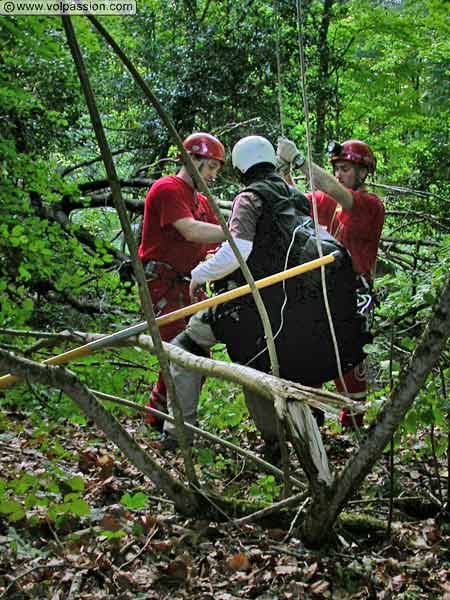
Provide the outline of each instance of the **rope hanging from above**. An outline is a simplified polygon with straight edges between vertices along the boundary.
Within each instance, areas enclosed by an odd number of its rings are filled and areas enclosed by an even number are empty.
[[[302,11],[301,0],[296,0],[296,12],[301,84],[306,133],[306,149],[308,169],[312,196],[312,208],[316,237],[316,244],[319,257],[323,257],[323,251],[319,231],[317,204],[315,196],[315,191],[311,145],[311,138],[309,120],[309,110],[306,89],[306,72],[304,48],[303,43],[302,20],[303,15]],[[321,273],[322,293],[335,355],[339,379],[345,392],[347,391],[342,369],[342,363],[328,297],[325,268],[321,266]],[[277,93],[279,109],[280,127],[281,132],[284,138],[284,116],[281,85],[280,36],[280,18],[277,13],[276,18],[277,29],[276,36]],[[275,340],[284,326],[284,312],[287,302],[287,296],[285,283],[283,283],[285,297],[280,312],[280,325],[274,336]],[[293,233],[291,243],[288,248],[285,261],[285,270],[287,266],[297,229]],[[253,362],[265,349],[252,358],[249,363]]]
[[[311,137],[309,121],[309,111],[308,100],[306,90],[306,72],[302,25],[303,14],[301,0],[296,0],[297,26],[299,54],[300,60],[300,69],[301,85],[305,119],[307,160],[310,183],[311,188],[313,215],[316,233],[316,241],[319,258],[323,256],[323,252],[319,232],[319,227],[317,205],[313,173],[313,166],[311,146]],[[326,286],[326,278],[325,269],[321,267],[322,288],[324,301],[328,318],[329,326],[335,352],[338,372],[340,381],[345,392],[348,392],[343,376],[341,359],[334,326],[329,304]]]

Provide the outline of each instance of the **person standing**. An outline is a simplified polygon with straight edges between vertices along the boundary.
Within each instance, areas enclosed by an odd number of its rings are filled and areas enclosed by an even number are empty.
[[[315,187],[314,196],[316,201],[319,224],[346,247],[351,256],[354,269],[361,281],[361,287],[370,287],[373,282],[380,238],[384,222],[384,206],[379,197],[368,192],[365,186],[367,176],[374,173],[376,168],[376,159],[371,149],[365,142],[358,140],[348,140],[343,143],[331,142],[329,146],[330,160],[333,170],[333,175],[313,163],[312,168],[312,179]],[[351,371],[343,376],[345,387],[340,379],[334,380],[337,390],[353,399],[362,401],[366,399],[368,387],[366,362],[362,362]],[[296,167],[309,176],[306,159],[299,151],[293,141],[281,137],[278,142],[277,155],[282,171],[285,166],[286,180],[293,185],[289,168]],[[352,416],[345,408],[340,415],[340,422],[344,428],[352,428],[354,420],[361,427],[363,420],[362,414]],[[306,195],[312,204],[312,192]]]
[[[191,304],[189,293],[190,273],[225,237],[217,218],[209,204],[207,198],[195,189],[195,184],[184,163],[175,176],[164,176],[153,183],[145,198],[142,234],[138,254],[143,264],[151,297],[156,315],[158,317]],[[184,141],[183,145],[206,182],[211,182],[216,178],[225,161],[225,148],[219,140],[209,133],[200,132],[189,135]],[[163,411],[167,410],[166,388],[164,380],[160,371],[158,379],[152,390],[150,401],[147,406]],[[187,319],[182,319],[160,327],[162,341],[170,341],[186,327]],[[162,431],[163,421],[149,412],[146,416],[146,423]]]

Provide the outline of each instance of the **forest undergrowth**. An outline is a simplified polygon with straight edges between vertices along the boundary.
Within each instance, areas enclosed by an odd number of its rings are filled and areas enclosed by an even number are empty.
[[[39,598],[80,600],[186,598],[229,600],[236,598],[283,599],[306,598],[389,598],[428,599],[449,598],[450,528],[447,516],[440,511],[438,499],[447,483],[444,461],[433,463],[424,450],[429,443],[428,431],[405,439],[403,446],[394,449],[392,470],[390,452],[386,453],[341,516],[331,545],[319,551],[306,548],[297,535],[298,513],[287,513],[241,525],[228,516],[221,522],[187,520],[174,512],[171,502],[159,496],[153,484],[127,462],[117,449],[81,415],[55,420],[6,406],[1,413],[0,455],[1,472],[9,475],[0,479],[0,598],[17,599]],[[194,453],[198,477],[205,489],[211,488],[226,496],[244,499],[258,507],[281,498],[282,484],[271,475],[263,474],[247,460],[208,442],[198,441]],[[173,474],[182,473],[182,460],[177,453],[160,453],[151,433],[140,416],[121,416],[129,432]],[[358,442],[355,433],[346,434],[330,419],[321,430],[330,461],[339,469],[349,457]],[[238,426],[226,426],[220,435],[248,449],[260,450],[260,439],[249,419]],[[292,450],[292,469],[301,478],[297,457]],[[49,411],[49,405],[41,407],[43,413]]]

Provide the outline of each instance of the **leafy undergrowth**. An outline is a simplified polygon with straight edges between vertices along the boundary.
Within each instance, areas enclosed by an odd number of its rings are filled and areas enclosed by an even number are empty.
[[[298,536],[293,513],[288,519],[238,525],[229,518],[220,523],[187,520],[174,513],[172,505],[88,423],[78,424],[67,420],[51,425],[12,410],[1,412],[0,459],[2,478],[0,482],[0,598],[21,599],[81,600],[183,598],[230,600],[235,598],[282,599],[358,598],[450,599],[450,527],[438,513],[434,497],[438,494],[430,465],[409,450],[396,451],[394,490],[396,499],[391,534],[387,535],[390,481],[387,458],[379,464],[348,508],[350,513],[337,526],[333,544],[319,552],[305,548]],[[270,475],[263,474],[245,460],[212,445],[195,451],[198,472],[203,484],[228,495],[266,503],[281,496],[281,485]],[[333,464],[340,467],[353,450],[356,440],[325,427],[323,438]],[[146,446],[150,438],[139,417],[127,419],[127,429]],[[240,444],[253,447],[259,442],[251,426],[240,430]],[[173,473],[181,469],[180,457],[175,454],[157,455]],[[350,518],[357,512],[362,516],[357,520]]]

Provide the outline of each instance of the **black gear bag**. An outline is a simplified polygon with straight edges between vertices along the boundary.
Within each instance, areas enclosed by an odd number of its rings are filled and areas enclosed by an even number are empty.
[[[260,291],[269,315],[275,339],[281,377],[307,385],[319,385],[338,376],[337,360],[325,306],[320,268]],[[309,201],[294,188],[287,186],[279,176],[274,175],[252,184],[247,189],[259,195],[263,200],[263,213],[258,222],[252,251],[247,262],[255,280],[311,260],[318,258],[315,229],[309,214]],[[364,359],[363,345],[371,341],[366,325],[366,319],[357,313],[357,281],[349,254],[345,248],[322,228],[319,229],[324,256],[333,253],[336,257],[334,262],[324,267],[327,293],[343,373],[347,372]],[[270,366],[261,320],[251,295],[214,308],[212,326],[217,339],[225,343],[230,357],[234,361],[267,372]],[[242,273],[238,271],[222,281],[219,289],[229,289],[231,281],[237,285],[243,285]]]

